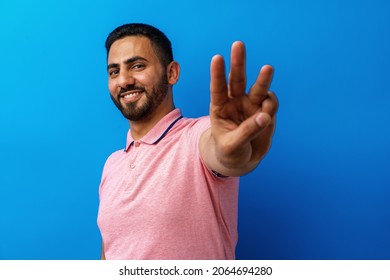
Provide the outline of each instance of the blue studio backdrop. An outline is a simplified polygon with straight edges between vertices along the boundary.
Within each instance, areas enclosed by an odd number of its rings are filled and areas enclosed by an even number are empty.
[[[205,1],[87,1],[1,0],[0,7],[1,88],[0,98],[0,259],[99,259],[101,239],[96,223],[98,204],[98,187],[104,162],[110,153],[124,146],[128,124],[113,104],[108,95],[104,43],[107,33],[119,25],[130,22],[144,22],[154,25],[164,31],[172,41],[175,58],[182,66],[180,82],[174,88],[175,103],[190,118],[208,114],[209,98],[209,64],[212,56],[218,52],[228,59],[231,43],[236,40],[244,41],[247,48],[247,67],[248,85],[252,85],[262,64],[272,64],[276,70],[272,86],[280,101],[276,133],[271,150],[259,167],[241,180],[239,203],[239,242],[237,248],[237,259],[390,259],[390,134],[389,130],[390,84],[390,3],[384,0],[270,1],[231,0]]]

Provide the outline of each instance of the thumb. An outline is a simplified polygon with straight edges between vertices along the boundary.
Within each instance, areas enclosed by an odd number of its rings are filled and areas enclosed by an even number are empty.
[[[271,121],[271,116],[270,118],[269,114],[265,113],[261,112],[263,113],[259,113],[255,116],[255,120],[258,125],[260,128],[264,128],[268,126]]]
[[[261,112],[249,118],[240,124],[236,132],[238,137],[236,137],[237,145],[242,145],[253,140],[256,136],[257,137],[260,132],[268,126],[271,122],[271,118],[269,114],[262,112]]]

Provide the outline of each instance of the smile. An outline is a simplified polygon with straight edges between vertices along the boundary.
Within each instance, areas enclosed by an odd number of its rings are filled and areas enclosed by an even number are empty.
[[[136,92],[129,92],[121,94],[121,98],[123,98],[125,102],[132,102],[138,100],[138,98],[142,95],[143,91],[138,91]]]

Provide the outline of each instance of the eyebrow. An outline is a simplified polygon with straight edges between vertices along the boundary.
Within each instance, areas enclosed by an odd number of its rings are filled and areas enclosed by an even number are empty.
[[[130,64],[136,61],[140,61],[139,60],[147,62],[148,60],[140,56],[136,56],[132,57],[124,61],[123,63],[126,65]],[[112,64],[108,64],[107,69],[107,71],[112,68],[116,68],[120,66],[119,65],[118,63],[110,63]]]

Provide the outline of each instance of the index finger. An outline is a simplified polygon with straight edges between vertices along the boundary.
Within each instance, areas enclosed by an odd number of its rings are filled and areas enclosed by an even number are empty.
[[[211,103],[214,105],[221,105],[225,103],[228,99],[227,87],[225,73],[225,66],[223,57],[219,55],[215,55],[212,59],[210,65],[210,91]]]

